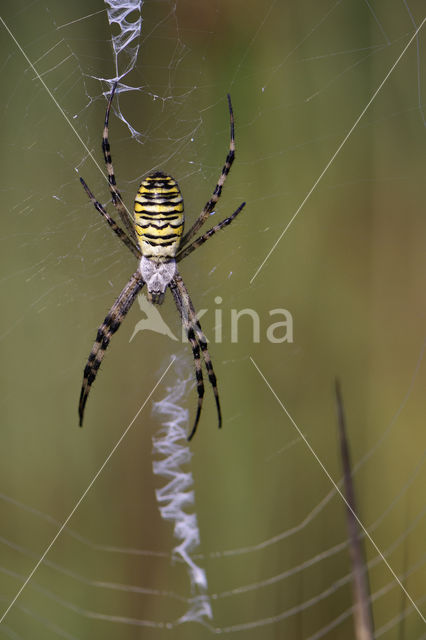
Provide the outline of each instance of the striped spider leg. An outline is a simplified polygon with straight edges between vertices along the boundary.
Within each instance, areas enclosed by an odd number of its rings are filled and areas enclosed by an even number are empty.
[[[192,226],[182,239],[181,244],[182,249],[188,242],[198,231],[203,225],[212,212],[221,195],[223,186],[228,175],[235,158],[235,145],[234,118],[230,94],[227,94],[229,112],[230,116],[230,147],[221,174],[211,197],[204,207],[201,213]]]
[[[129,249],[137,258],[141,258],[141,252],[139,248],[132,239],[128,237],[126,233],[121,229],[109,215],[106,211],[104,207],[98,202],[93,194],[85,182],[83,178],[80,177],[80,181],[89,198],[94,206],[97,210],[104,218],[113,231],[117,236]]]
[[[196,249],[203,244],[217,232],[223,228],[231,223],[241,211],[247,203],[243,202],[232,215],[226,218],[210,229],[205,233],[197,238],[187,246],[179,251],[176,257],[176,263],[182,260],[185,258]]]
[[[195,336],[193,327],[186,311],[184,308],[182,299],[175,280],[170,283],[170,289],[173,296],[189,341],[191,345],[194,361],[197,386],[198,400],[196,416],[193,428],[187,440],[191,440],[194,434],[200,418],[204,394],[204,385],[203,378],[200,355],[200,348]]]
[[[132,305],[137,295],[145,284],[138,269],[132,276],[118,297],[102,324],[98,329],[96,338],[84,370],[83,379],[79,403],[79,425],[82,426],[84,411],[90,389],[95,379],[105,353],[113,334],[117,331]]]
[[[114,81],[109,99],[107,104],[102,141],[102,146],[108,177],[108,181],[111,193],[113,206],[115,206],[124,225],[128,234],[132,240],[136,241],[136,235],[132,220],[130,215],[122,200],[121,195],[117,187],[115,175],[112,160],[109,141],[109,118],[111,106],[118,83]]]
[[[177,306],[187,333],[188,339],[191,344],[194,359],[196,375],[198,398],[198,403],[196,416],[193,427],[188,439],[191,440],[195,433],[197,428],[202,408],[204,392],[204,387],[200,355],[200,348],[211,386],[214,393],[216,403],[218,418],[218,423],[219,429],[222,425],[222,418],[216,377],[213,368],[207,345],[207,340],[202,330],[195,310],[188,292],[182,278],[177,272],[170,285]]]

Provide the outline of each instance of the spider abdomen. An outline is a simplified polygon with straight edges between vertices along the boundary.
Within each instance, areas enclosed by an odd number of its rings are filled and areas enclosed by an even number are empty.
[[[171,177],[159,172],[148,175],[141,183],[135,198],[134,213],[134,224],[139,245],[143,256],[160,260],[166,260],[174,257],[179,247],[184,225],[184,210],[183,199],[177,182]]]

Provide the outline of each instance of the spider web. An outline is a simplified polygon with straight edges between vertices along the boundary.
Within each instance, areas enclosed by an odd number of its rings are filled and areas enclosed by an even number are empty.
[[[0,597],[4,612],[26,584],[0,625],[0,638],[209,638],[213,633],[239,638],[347,639],[355,636],[345,505],[319,463],[342,486],[333,386],[336,375],[342,384],[359,517],[376,546],[363,534],[376,638],[406,640],[426,638],[425,547],[425,336],[424,46],[424,6],[420,1],[236,2],[145,1],[144,5],[110,2],[12,3],[2,11],[3,228],[1,233],[2,279],[2,397]],[[106,96],[115,77],[121,82],[111,118],[110,139],[117,180],[125,203],[130,208],[139,180],[151,170],[167,170],[180,181],[189,225],[210,197],[230,144],[226,94],[231,93],[236,119],[236,161],[212,219],[215,223],[248,201],[240,219],[182,263],[181,271],[200,316],[218,378],[224,416],[224,428],[218,432],[211,390],[208,386],[199,429],[189,448],[178,434],[173,472],[166,458],[166,478],[153,472],[169,445],[164,424],[189,432],[196,404],[190,348],[169,338],[182,333],[170,296],[160,310],[164,331],[148,325],[134,333],[146,316],[137,303],[113,341],[89,400],[85,428],[77,429],[77,402],[82,370],[100,322],[134,269],[134,263],[87,201],[77,179],[81,174],[103,204],[109,201],[100,146]],[[276,310],[287,309],[293,319],[293,341],[273,341],[284,329],[272,329]]]

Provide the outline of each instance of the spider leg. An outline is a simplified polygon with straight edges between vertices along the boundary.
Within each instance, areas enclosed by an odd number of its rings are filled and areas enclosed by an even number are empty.
[[[170,288],[187,334],[188,340],[190,342],[194,359],[198,398],[197,410],[194,424],[188,439],[189,442],[195,434],[198,424],[200,418],[204,394],[204,386],[202,370],[201,366],[200,349],[190,322],[188,316],[183,307],[183,303],[179,292],[177,286],[173,280],[170,284]]]
[[[246,203],[244,201],[233,214],[217,224],[200,237],[196,239],[187,246],[183,250],[179,251],[176,257],[176,262],[178,262],[185,258],[191,253],[205,242],[217,232],[223,228],[231,223],[241,211],[244,207]]]
[[[230,94],[227,95],[230,118],[230,147],[221,174],[211,197],[204,207],[201,213],[193,225],[181,240],[181,247],[184,247],[188,242],[198,231],[203,225],[213,210],[221,194],[224,183],[233,163],[235,156],[234,118]]]
[[[96,209],[101,214],[117,236],[137,258],[141,258],[141,251],[131,238],[129,238],[125,232],[121,229],[109,215],[103,206],[98,202],[93,194],[85,182],[83,178],[80,177],[80,181],[88,196],[91,201]]]
[[[102,148],[104,155],[108,176],[108,180],[113,204],[117,210],[122,221],[128,233],[132,240],[136,241],[136,234],[132,223],[132,219],[124,204],[120,193],[117,187],[116,182],[110,149],[109,136],[109,118],[112,101],[117,88],[118,83],[116,81],[112,87],[111,93],[107,103],[102,141]]]
[[[200,347],[210,383],[212,387],[215,398],[218,418],[218,427],[221,428],[222,422],[221,410],[216,378],[207,345],[207,340],[202,330],[195,310],[183,280],[178,272],[174,277],[174,284],[176,285],[180,295],[184,314],[188,317],[190,324],[194,331],[196,339]],[[190,436],[192,439],[197,425],[195,424]]]
[[[79,408],[79,425],[82,426],[84,411],[90,389],[95,379],[103,358],[112,336],[118,329],[129,310],[134,300],[144,284],[144,283],[138,270],[132,276],[120,294],[98,330],[97,335],[86,365],[84,371],[83,381],[80,395]]]

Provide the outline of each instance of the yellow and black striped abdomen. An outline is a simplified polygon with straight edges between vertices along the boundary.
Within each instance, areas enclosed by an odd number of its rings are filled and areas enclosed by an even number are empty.
[[[136,195],[134,210],[134,223],[139,245],[143,255],[161,260],[175,257],[179,246],[184,226],[184,210],[183,199],[177,182],[171,177],[157,171],[143,180]]]

